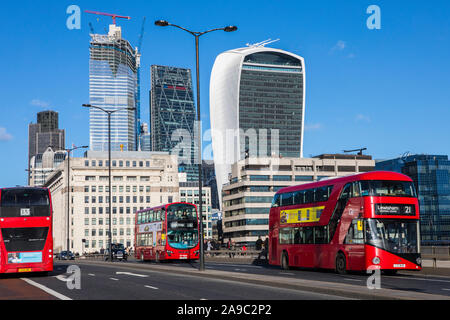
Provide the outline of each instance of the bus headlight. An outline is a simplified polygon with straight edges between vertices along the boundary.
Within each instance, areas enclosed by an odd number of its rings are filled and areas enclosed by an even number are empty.
[[[380,258],[378,257],[374,257],[372,261],[373,264],[376,265],[380,264]]]
[[[419,266],[420,265],[422,264],[422,260],[419,256],[416,260],[416,262]]]

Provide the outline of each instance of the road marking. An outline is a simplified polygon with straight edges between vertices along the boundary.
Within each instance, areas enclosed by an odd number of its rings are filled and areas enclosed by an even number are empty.
[[[64,277],[64,275],[59,275],[54,277],[59,280],[64,282],[68,282],[72,280],[69,276],[69,278]]]
[[[148,288],[156,290],[158,290],[158,288],[146,285],[145,287]]]
[[[280,272],[280,274],[285,275],[294,275],[296,274],[290,273]]]
[[[119,281],[119,279],[114,278],[110,278],[110,280],[117,281]]]
[[[87,274],[90,276],[95,276],[95,274]]]
[[[348,278],[343,278],[344,280],[351,281],[355,281],[360,282],[363,280]]]
[[[409,278],[404,277],[400,277],[396,276],[398,277],[389,277],[392,278],[396,278],[406,280],[417,280],[421,281],[438,282],[443,282],[450,283],[450,281],[448,280],[429,279],[424,278],[408,277]]]
[[[441,290],[450,291],[450,289],[446,288],[444,288]]]
[[[45,286],[35,282],[29,279],[23,278],[20,279],[34,286],[55,297],[61,300],[72,300],[72,299],[57,292]]]
[[[148,275],[134,274],[135,273],[125,272],[116,272],[117,275],[127,275],[132,276],[145,278],[149,277]]]
[[[242,269],[236,268],[233,270],[238,271],[248,271],[246,269]]]

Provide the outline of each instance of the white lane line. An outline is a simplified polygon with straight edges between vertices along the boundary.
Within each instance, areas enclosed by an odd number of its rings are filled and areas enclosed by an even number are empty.
[[[72,300],[72,299],[57,292],[45,286],[35,282],[29,279],[23,278],[20,279],[34,286],[55,297],[61,300]]]
[[[158,290],[158,288],[156,287],[146,285],[145,287],[151,289]]]
[[[415,280],[424,281],[435,282],[439,282],[450,283],[450,280],[446,280],[432,279],[421,278],[409,277],[408,278],[404,277],[389,277],[392,278],[396,278],[406,280]]]
[[[87,274],[90,276],[95,276],[95,274]]]
[[[450,289],[446,288],[444,288],[441,290],[450,291]]]
[[[115,281],[119,281],[119,279],[113,278],[108,278],[111,280]]]
[[[296,275],[292,273],[280,272],[281,275]]]
[[[360,282],[363,280],[356,279],[346,278],[342,278],[345,280],[350,281],[355,281]]]
[[[134,274],[135,273],[125,272],[116,272],[117,275],[127,275],[132,276],[145,278],[149,277],[148,275]]]

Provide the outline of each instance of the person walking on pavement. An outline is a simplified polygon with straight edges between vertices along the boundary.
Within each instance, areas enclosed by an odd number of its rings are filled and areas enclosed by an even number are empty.
[[[267,236],[264,242],[264,248],[263,250],[266,262],[268,260],[268,256],[269,244],[269,239]]]

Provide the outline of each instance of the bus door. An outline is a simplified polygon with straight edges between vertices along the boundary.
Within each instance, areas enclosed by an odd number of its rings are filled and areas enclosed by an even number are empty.
[[[356,270],[365,270],[365,260],[364,237],[364,219],[353,219],[349,227],[348,232],[344,241],[348,257],[348,263],[349,269]]]
[[[359,182],[353,182],[352,187],[351,198],[348,203],[345,218],[343,222],[343,228],[347,231],[343,240],[348,258],[349,268],[355,270],[363,270],[365,266],[364,231],[364,221],[363,219],[364,201],[361,195],[359,187]]]

